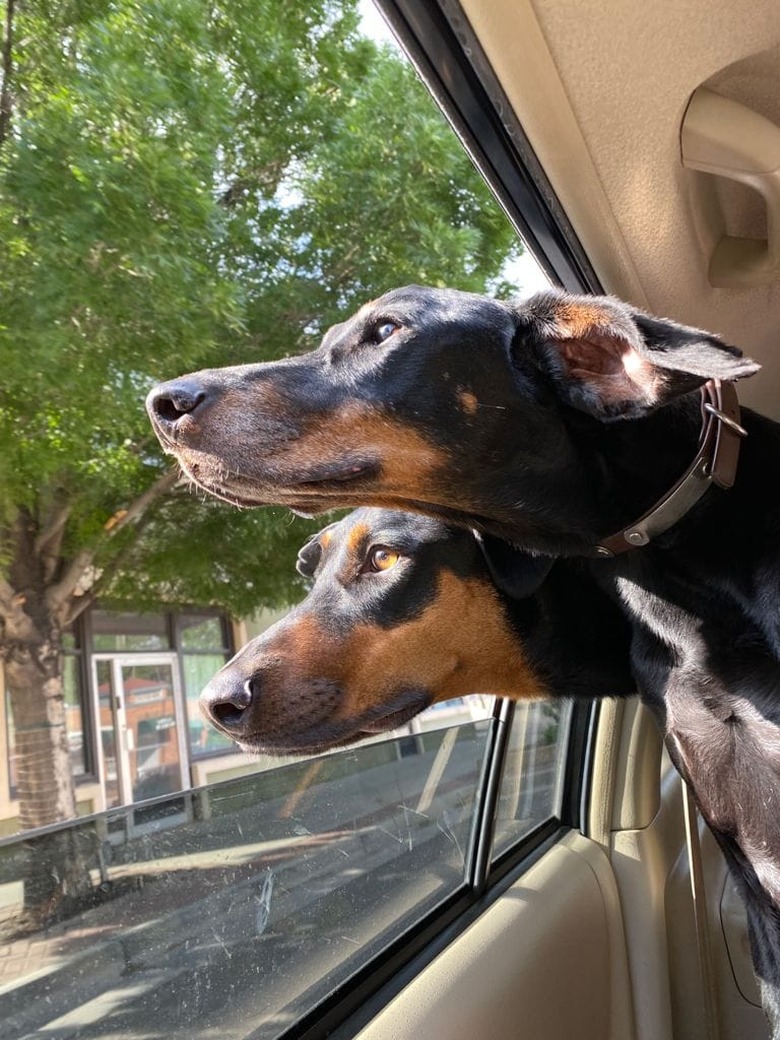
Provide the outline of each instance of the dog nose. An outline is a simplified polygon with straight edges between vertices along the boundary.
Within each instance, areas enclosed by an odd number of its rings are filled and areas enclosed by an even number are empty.
[[[218,674],[200,694],[200,708],[216,726],[229,735],[237,738],[250,728],[250,709],[257,703],[259,692],[257,680],[251,677],[243,682],[227,681]]]
[[[166,425],[173,425],[185,415],[192,415],[208,396],[205,387],[195,379],[189,377],[157,385],[147,396],[147,409],[151,417]]]

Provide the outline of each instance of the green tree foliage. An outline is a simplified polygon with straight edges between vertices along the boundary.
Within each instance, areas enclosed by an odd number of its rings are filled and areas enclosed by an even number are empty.
[[[178,485],[149,430],[141,402],[152,383],[198,367],[268,359],[313,347],[320,330],[372,295],[409,280],[478,290],[499,286],[500,270],[516,246],[512,232],[411,70],[391,50],[360,37],[355,0],[6,0],[0,112],[0,641],[16,719],[50,727],[50,770],[59,785],[67,768],[59,663],[62,629],[98,596],[119,597],[137,607],[168,603],[214,603],[238,614],[295,597],[294,549],[309,528],[280,510],[233,512]],[[58,804],[22,813],[27,825],[45,823],[74,811],[66,790]]]

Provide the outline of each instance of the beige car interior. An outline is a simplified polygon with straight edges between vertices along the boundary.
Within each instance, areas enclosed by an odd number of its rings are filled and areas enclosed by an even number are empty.
[[[775,0],[662,0],[652,3],[604,0],[461,0],[464,12],[605,289],[651,311],[715,331],[763,363],[763,372],[740,386],[740,400],[780,420],[778,326],[780,307],[780,4]],[[360,1040],[569,1040],[760,1040],[768,1035],[751,968],[744,913],[714,841],[698,819],[663,751],[655,724],[639,702],[605,702],[598,725],[587,833],[566,835],[359,1031]]]

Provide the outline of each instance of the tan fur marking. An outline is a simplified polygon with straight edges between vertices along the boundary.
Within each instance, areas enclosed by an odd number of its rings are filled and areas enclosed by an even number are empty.
[[[369,528],[367,524],[363,523],[357,523],[347,532],[346,543],[347,549],[350,554],[356,554],[369,533]]]
[[[477,412],[478,406],[478,400],[475,394],[470,391],[464,390],[460,390],[458,393],[458,399],[461,407],[468,415],[473,415]]]
[[[521,699],[532,699],[546,696],[547,692],[520,652],[515,635],[508,626],[495,590],[486,583],[475,579],[463,580],[448,572],[440,575],[437,599],[421,616],[407,623],[387,629],[372,625],[358,626],[339,650],[346,701],[338,714],[343,717],[381,703],[381,697],[404,687],[429,691],[435,701],[481,692]]]
[[[549,692],[533,672],[505,618],[495,589],[484,580],[459,578],[447,571],[440,574],[437,598],[422,615],[409,622],[385,629],[373,624],[361,624],[339,636],[325,630],[314,614],[295,612],[277,625],[271,638],[266,640],[253,666],[262,666],[263,734],[267,740],[323,722],[348,721],[374,709],[391,709],[397,696],[404,690],[426,692],[433,702],[482,692],[524,701],[547,697]]]
[[[555,315],[560,335],[569,338],[582,338],[589,337],[589,334],[609,324],[609,313],[603,308],[596,305],[577,303],[563,300],[555,309]]]
[[[302,468],[330,458],[337,460],[354,452],[356,446],[360,446],[361,454],[378,457],[382,471],[375,486],[382,495],[398,494],[409,497],[423,497],[430,474],[446,464],[446,454],[413,430],[380,413],[356,404],[351,404],[312,424],[298,438],[276,455],[279,463]]]

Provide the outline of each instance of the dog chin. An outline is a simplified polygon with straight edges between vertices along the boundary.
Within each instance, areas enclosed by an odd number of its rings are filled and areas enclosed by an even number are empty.
[[[270,739],[259,735],[236,743],[245,753],[275,756],[309,756],[344,747],[364,739],[394,730],[405,724],[431,704],[431,698],[424,694],[417,694],[410,703],[379,716],[369,719],[364,716],[354,720],[341,720],[337,725],[332,723],[319,732],[311,730],[299,735],[287,734],[285,739]]]
[[[363,724],[363,737],[395,729],[407,723],[429,705],[430,699],[426,697],[421,703],[415,704],[393,711],[369,724]]]
[[[286,481],[276,473],[270,483],[244,475],[233,474],[223,469],[216,469],[199,459],[193,460],[180,453],[177,458],[185,476],[197,486],[212,496],[238,507],[252,507],[274,505],[286,507],[297,513],[309,517],[351,504],[351,484],[360,485],[361,491],[353,504],[361,502],[369,484],[378,471],[378,466],[372,462],[334,464],[309,473],[294,473]]]

